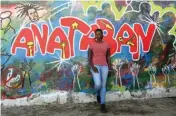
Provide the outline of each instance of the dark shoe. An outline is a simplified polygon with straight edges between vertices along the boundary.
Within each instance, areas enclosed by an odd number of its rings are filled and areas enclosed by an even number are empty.
[[[97,102],[100,103],[101,99],[101,97],[99,96],[97,96]]]
[[[101,104],[101,112],[103,113],[107,113],[107,108],[106,110],[105,104]]]

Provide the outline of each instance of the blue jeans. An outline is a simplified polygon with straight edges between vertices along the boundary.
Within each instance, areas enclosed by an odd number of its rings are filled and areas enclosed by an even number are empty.
[[[98,73],[95,73],[91,68],[91,72],[93,77],[95,89],[97,94],[96,95],[101,97],[101,104],[105,104],[106,90],[106,85],[108,73],[108,66],[104,66],[96,65],[94,66],[98,69]]]

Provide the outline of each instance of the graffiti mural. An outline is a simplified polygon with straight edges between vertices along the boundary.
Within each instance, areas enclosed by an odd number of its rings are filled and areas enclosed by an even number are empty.
[[[94,30],[98,28],[103,29],[104,39],[110,45],[111,49],[110,53],[112,62],[112,74],[108,76],[107,87],[107,91],[118,91],[122,92],[127,91],[146,90],[156,88],[167,88],[176,86],[176,5],[176,1],[154,1],[120,0],[122,1],[115,0],[79,1],[51,1],[1,1],[1,8],[0,16],[1,46],[1,99],[13,99],[21,97],[29,96],[34,93],[47,93],[59,90],[67,91],[84,92],[94,94],[94,85],[88,62],[87,51],[89,47],[89,43],[94,39]]]

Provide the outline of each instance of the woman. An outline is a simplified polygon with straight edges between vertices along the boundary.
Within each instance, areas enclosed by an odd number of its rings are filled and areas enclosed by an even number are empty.
[[[106,88],[106,84],[108,73],[109,72],[111,67],[110,58],[110,48],[108,44],[104,41],[103,40],[103,31],[101,29],[97,29],[95,32],[95,39],[90,43],[88,52],[88,56],[89,64],[91,68],[91,71],[93,78],[95,86],[95,89],[97,93],[97,102],[101,104],[101,112],[106,113],[107,111],[105,105]]]

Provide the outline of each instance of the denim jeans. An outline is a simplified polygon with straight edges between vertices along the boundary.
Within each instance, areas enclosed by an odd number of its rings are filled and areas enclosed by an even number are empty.
[[[96,95],[101,97],[101,104],[105,104],[106,90],[106,85],[108,73],[108,66],[104,66],[96,65],[94,66],[98,69],[98,73],[95,73],[91,68],[91,72],[93,77],[95,89],[97,94]]]

